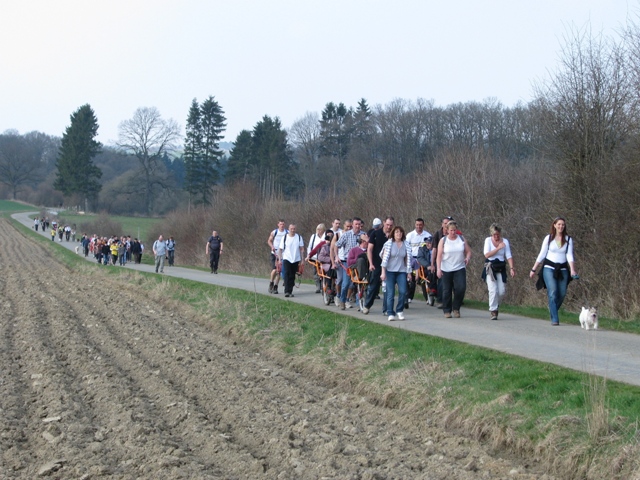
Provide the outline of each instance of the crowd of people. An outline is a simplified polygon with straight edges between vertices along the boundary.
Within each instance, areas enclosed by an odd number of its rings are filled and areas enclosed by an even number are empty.
[[[426,282],[436,297],[434,304],[443,310],[444,318],[460,318],[467,286],[467,267],[471,259],[472,251],[457,222],[450,216],[444,216],[439,227],[433,235],[426,231],[424,219],[416,218],[414,230],[408,233],[390,216],[382,220],[374,218],[371,229],[365,231],[363,219],[356,217],[343,222],[336,217],[328,230],[323,222],[318,225],[306,244],[293,223],[286,228],[284,219],[279,220],[276,228],[270,232],[267,242],[269,246],[271,271],[269,293],[278,295],[278,284],[282,277],[285,297],[292,297],[296,273],[301,273],[304,262],[317,262],[319,268],[315,273],[316,293],[322,293],[324,281],[329,277],[335,298],[335,305],[342,310],[353,307],[355,289],[348,269],[355,267],[358,260],[365,260],[368,271],[365,276],[367,283],[366,294],[361,310],[363,314],[369,314],[376,300],[381,300],[381,311],[390,321],[405,320],[405,312],[414,298],[417,284]],[[552,223],[550,234],[546,238],[529,276],[539,275],[538,288],[547,288],[548,302],[552,325],[559,325],[558,311],[564,300],[568,283],[577,277],[573,254],[573,240],[567,235],[565,219],[558,217]],[[516,273],[510,243],[502,234],[501,226],[494,223],[489,228],[489,236],[484,240],[482,279],[486,284],[489,298],[489,315],[491,320],[498,320],[500,306],[505,296],[508,277],[514,277]]]

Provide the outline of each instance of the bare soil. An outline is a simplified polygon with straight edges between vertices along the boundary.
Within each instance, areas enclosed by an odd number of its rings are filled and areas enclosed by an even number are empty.
[[[364,399],[322,384],[319,380],[294,371],[223,334],[189,310],[159,304],[132,285],[89,268],[74,272],[57,262],[44,246],[22,236],[5,220],[0,220],[0,479],[31,478],[87,479],[105,477],[119,479],[508,479],[553,478],[533,472],[527,464],[501,458],[480,443],[428,424],[400,411],[375,406]]]

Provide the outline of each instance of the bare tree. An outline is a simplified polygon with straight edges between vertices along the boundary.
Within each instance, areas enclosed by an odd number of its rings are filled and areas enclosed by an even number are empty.
[[[134,113],[133,118],[122,122],[119,126],[119,136],[117,144],[121,150],[136,157],[140,163],[141,183],[140,187],[145,199],[144,203],[146,215],[151,213],[155,187],[170,188],[171,183],[162,166],[161,159],[175,150],[181,137],[179,125],[173,119],[163,120],[159,111],[154,107],[140,107]]]
[[[0,183],[7,185],[10,189],[12,194],[12,198],[16,199],[18,194],[24,185],[37,182],[41,179],[42,173],[42,164],[39,151],[35,147],[26,137],[19,135],[17,131],[10,130],[0,135]]]
[[[288,132],[290,141],[294,151],[294,158],[300,165],[304,183],[307,190],[319,180],[317,176],[318,160],[321,154],[322,144],[321,132],[318,113],[307,112],[303,117],[298,119],[293,123]]]

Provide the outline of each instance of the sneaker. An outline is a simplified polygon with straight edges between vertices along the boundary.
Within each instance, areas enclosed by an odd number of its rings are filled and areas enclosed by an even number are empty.
[[[443,308],[443,304],[439,302],[437,303],[436,304],[436,308],[441,309]]]
[[[284,296],[284,297],[288,297],[291,295],[289,293],[285,293]]]
[[[458,310],[454,310],[453,313],[453,317],[456,318],[460,318],[460,312]]]
[[[396,319],[397,318],[393,315],[389,315],[388,317],[388,321],[395,321]]]
[[[497,320],[498,318],[498,312],[496,311],[492,311],[490,312],[491,316],[491,320]]]
[[[292,293],[288,296],[293,297],[294,297],[294,294]]]
[[[316,288],[316,289],[315,293],[317,294],[321,293],[321,289],[320,288]]]
[[[275,294],[278,294],[278,286],[276,285],[274,285],[273,292],[271,293]]]
[[[338,303],[339,307],[341,310],[345,310],[346,307],[344,302],[340,301]]]
[[[345,305],[345,308],[349,309],[353,307],[353,306],[351,302],[352,301],[347,301]]]
[[[405,318],[403,312],[398,312],[397,315],[398,320],[405,320]]]
[[[407,303],[412,303],[412,299],[410,297],[407,301]]]
[[[444,313],[444,317],[447,318],[452,318],[452,317],[451,313],[447,312],[448,313]]]
[[[367,314],[369,313],[369,309],[365,307],[362,309],[362,313],[366,315]]]
[[[273,293],[273,290],[274,286],[273,282],[270,282],[269,285],[268,293]],[[212,268],[211,273],[213,273],[213,269]]]

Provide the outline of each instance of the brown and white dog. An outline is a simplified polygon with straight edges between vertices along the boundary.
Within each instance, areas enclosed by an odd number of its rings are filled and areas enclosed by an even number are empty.
[[[597,330],[598,328],[598,316],[596,307],[591,307],[589,308],[583,307],[579,316],[581,328],[588,330],[592,329]]]

